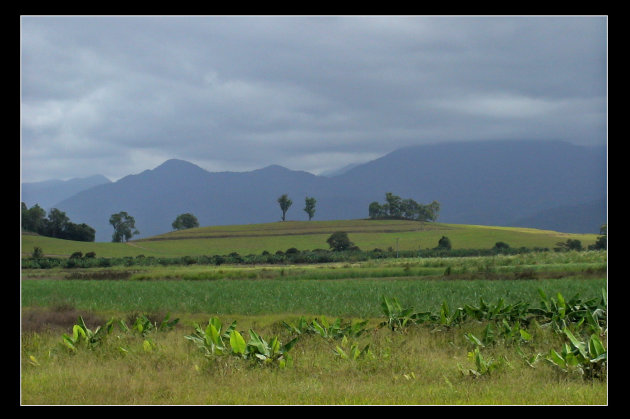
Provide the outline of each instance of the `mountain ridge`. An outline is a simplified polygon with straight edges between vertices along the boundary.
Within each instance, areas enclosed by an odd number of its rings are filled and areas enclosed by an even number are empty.
[[[441,205],[439,221],[449,223],[492,225],[505,225],[559,207],[577,207],[583,203],[606,200],[606,148],[589,148],[562,142],[523,141],[510,142],[490,141],[411,146],[396,150],[382,157],[357,166],[335,176],[329,177],[272,165],[247,172],[210,172],[186,160],[170,159],[155,168],[122,178],[115,182],[87,189],[57,203],[56,207],[65,212],[73,222],[85,222],[97,230],[97,241],[110,241],[113,230],[108,221],[111,214],[124,210],[134,217],[141,238],[168,232],[175,217],[181,213],[190,212],[196,215],[201,225],[247,224],[280,221],[281,213],[276,199],[285,192],[294,203],[287,213],[287,220],[302,220],[308,217],[302,209],[305,196],[314,196],[317,200],[315,219],[324,220],[367,218],[369,202],[384,202],[385,193],[389,192],[426,204],[436,199]],[[589,231],[564,231],[580,233],[588,232],[597,233],[606,216],[605,211],[599,216],[591,214],[592,221],[584,220],[579,229],[590,223]]]

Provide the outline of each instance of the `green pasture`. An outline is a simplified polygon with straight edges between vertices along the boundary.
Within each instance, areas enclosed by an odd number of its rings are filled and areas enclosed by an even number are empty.
[[[436,247],[440,238],[445,235],[449,238],[454,249],[487,249],[502,241],[515,248],[554,248],[558,242],[564,242],[568,239],[578,239],[585,248],[596,241],[597,234],[572,234],[533,229],[417,222],[393,220],[348,220],[344,221],[295,221],[245,225],[204,227],[173,232],[144,239],[134,240],[127,243],[79,242],[56,239],[34,235],[22,235],[21,247],[23,256],[28,257],[36,246],[42,248],[45,255],[66,257],[77,251],[84,253],[95,252],[98,257],[146,256],[169,257],[211,255],[224,255],[234,252],[244,255],[267,252],[285,251],[290,248],[301,250],[328,249],[327,239],[334,231],[344,231],[348,233],[350,240],[363,250],[383,249],[418,250]]]

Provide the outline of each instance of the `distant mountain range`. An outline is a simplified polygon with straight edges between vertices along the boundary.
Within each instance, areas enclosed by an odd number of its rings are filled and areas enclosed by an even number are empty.
[[[248,172],[209,172],[191,163],[176,159],[168,160],[156,168],[125,177],[115,182],[104,181],[58,201],[53,206],[65,212],[74,223],[86,223],[96,229],[96,241],[110,241],[113,230],[108,221],[111,214],[126,211],[135,218],[140,238],[168,232],[177,215],[189,212],[195,215],[202,226],[259,223],[279,221],[282,214],[276,199],[285,192],[294,203],[287,213],[287,220],[305,220],[309,218],[303,210],[305,197],[310,196],[317,198],[315,220],[367,218],[370,201],[384,202],[386,191],[427,204],[436,199],[442,205],[438,222],[540,228],[573,233],[599,233],[600,224],[606,223],[607,164],[605,147],[584,147],[558,141],[486,141],[424,145],[402,148],[372,161],[342,170],[337,175],[319,176],[274,165]],[[30,184],[29,199],[45,207],[31,192],[34,188]]]
[[[65,181],[61,180],[49,180],[40,182],[22,183],[22,195],[21,200],[26,203],[29,208],[36,204],[48,211],[51,208],[56,204],[82,191],[101,184],[111,183],[111,181],[104,176],[100,175],[93,175],[93,176],[82,178],[76,178]]]

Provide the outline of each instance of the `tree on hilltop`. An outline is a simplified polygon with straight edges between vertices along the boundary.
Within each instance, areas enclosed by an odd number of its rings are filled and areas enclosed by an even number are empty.
[[[308,214],[309,218],[309,222],[311,220],[314,215],[315,211],[316,198],[312,197],[306,197],[305,200],[305,206],[304,211]]]
[[[184,213],[186,214],[181,214],[177,216],[175,220],[172,224],[172,228],[175,230],[180,230],[199,227],[199,223],[197,218],[193,214],[189,213]]]
[[[279,197],[277,201],[279,204],[282,211],[282,221],[286,221],[285,220],[286,213],[292,204],[292,200],[288,198],[287,194],[283,194],[283,195]]]
[[[139,234],[139,231],[135,227],[135,219],[126,212],[122,210],[122,212],[116,214],[112,214],[109,220],[110,224],[114,227],[114,232],[112,236],[112,242],[123,242],[127,241],[134,235]]]

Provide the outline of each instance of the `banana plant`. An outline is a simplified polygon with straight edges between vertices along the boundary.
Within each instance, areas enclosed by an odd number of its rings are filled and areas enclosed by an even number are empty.
[[[236,320],[224,330],[221,321],[216,317],[212,317],[205,328],[196,323],[194,325],[195,332],[193,334],[184,336],[187,339],[194,343],[208,355],[221,355],[227,352],[228,348],[222,339],[230,339],[230,335],[236,326]]]
[[[597,298],[586,300],[579,299],[579,294],[567,301],[559,292],[556,299],[550,298],[540,289],[538,290],[542,307],[529,309],[529,312],[542,319],[541,326],[551,326],[556,333],[562,334],[564,329],[572,324],[576,327],[580,327],[584,324],[597,329],[594,320],[601,326],[606,323],[606,291],[602,289],[602,298],[599,302]]]
[[[150,332],[157,331],[161,332],[170,330],[179,322],[179,318],[176,318],[170,321],[170,313],[167,313],[164,319],[163,319],[158,326],[157,322],[152,322],[143,314],[136,316],[134,323],[131,327],[127,326],[124,320],[120,319],[118,322],[122,331],[129,332],[131,331],[139,333],[142,337],[146,337]]]
[[[529,304],[521,301],[514,304],[505,304],[504,298],[500,298],[494,306],[487,303],[481,297],[478,307],[467,304],[463,307],[468,317],[478,320],[498,320],[505,319],[508,321],[518,321],[526,319]]]
[[[395,297],[390,301],[384,296],[382,296],[381,308],[386,317],[386,320],[379,324],[379,327],[387,327],[393,331],[400,331],[405,328],[409,322],[413,320],[413,309],[409,308],[403,309],[398,301]]]
[[[93,331],[87,327],[81,315],[79,316],[78,323],[73,326],[73,331],[71,336],[64,333],[62,337],[62,344],[74,353],[77,349],[78,345],[82,342],[85,342],[87,349],[93,349],[102,343],[103,339],[113,330],[114,319],[109,320],[105,325],[99,326]]]
[[[244,347],[243,344],[244,341],[238,332],[232,331],[230,341],[233,353],[248,359],[255,359],[265,365],[273,363],[278,363],[279,367],[284,368],[290,360],[288,353],[297,341],[298,337],[293,339],[284,345],[281,345],[277,337],[273,337],[268,343],[259,335],[251,329],[249,331],[250,339]]]
[[[592,334],[587,342],[581,341],[574,336],[569,329],[565,328],[563,332],[568,339],[563,346],[560,353],[551,348],[546,360],[563,371],[568,373],[572,370],[576,370],[586,378],[603,378],[606,372],[607,352],[601,340],[597,334]]]
[[[464,320],[466,316],[466,312],[463,308],[459,307],[452,312],[450,310],[446,301],[443,301],[440,311],[439,318],[439,325],[444,326],[448,328],[452,327],[460,323]]]
[[[319,323],[316,318],[309,323],[301,316],[296,326],[283,322],[286,328],[292,333],[296,335],[309,334],[316,334],[324,338],[331,339],[339,339],[345,336],[354,337],[358,337],[366,331],[365,327],[369,321],[367,320],[352,323],[348,322],[344,323],[342,319],[338,318],[331,323],[323,316],[319,319]]]
[[[335,354],[342,359],[350,360],[355,361],[360,358],[365,357],[373,357],[373,355],[369,349],[370,345],[369,343],[360,351],[357,343],[352,343],[347,353],[343,348],[348,346],[348,341],[345,335],[341,342],[341,346],[337,345],[335,349]]]
[[[459,369],[463,376],[471,376],[474,378],[479,378],[490,375],[494,371],[498,369],[502,364],[492,358],[484,358],[481,353],[479,347],[475,347],[473,351],[468,352],[468,359],[474,363],[475,368],[464,368],[458,364]]]

